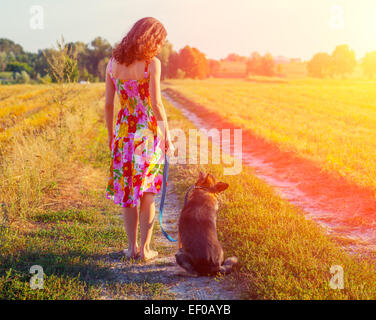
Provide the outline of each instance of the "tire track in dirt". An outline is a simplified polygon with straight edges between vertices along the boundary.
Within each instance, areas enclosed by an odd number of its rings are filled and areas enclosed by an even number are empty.
[[[223,276],[219,277],[195,277],[188,274],[176,264],[175,258],[175,254],[177,250],[177,244],[170,242],[163,236],[161,232],[154,233],[151,245],[154,249],[156,245],[165,248],[159,254],[157,258],[150,261],[143,262],[139,261],[123,261],[121,258],[124,254],[111,255],[107,262],[111,271],[115,273],[118,282],[123,283],[138,282],[163,283],[167,289],[166,295],[173,299],[182,300],[226,300],[241,299],[241,294],[238,287],[236,289],[232,281]],[[173,184],[168,182],[163,218],[163,227],[175,240],[177,236],[177,223],[180,212],[181,206],[177,196],[174,191]],[[135,295],[127,298],[148,299],[147,297],[140,295]],[[156,209],[159,207],[161,193],[156,197]],[[101,299],[113,299],[104,295]],[[156,220],[158,219],[158,210],[156,210]],[[156,221],[156,223],[159,229],[159,223]]]

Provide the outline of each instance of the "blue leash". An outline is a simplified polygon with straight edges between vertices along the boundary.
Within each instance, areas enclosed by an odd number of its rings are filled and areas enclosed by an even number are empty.
[[[176,242],[178,240],[173,239],[163,228],[162,225],[162,218],[164,206],[165,197],[166,193],[166,187],[168,175],[169,163],[169,158],[166,153],[165,157],[165,161],[163,171],[162,193],[161,197],[159,213],[159,221],[162,233],[168,240],[172,242]]]

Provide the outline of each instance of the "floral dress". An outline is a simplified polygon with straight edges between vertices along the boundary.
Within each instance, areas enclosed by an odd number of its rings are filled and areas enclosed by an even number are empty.
[[[162,184],[164,160],[164,152],[162,152],[160,128],[157,126],[157,122],[152,110],[149,89],[149,76],[147,71],[149,62],[145,62],[145,74],[143,79],[135,80],[123,80],[115,78],[112,73],[112,64],[113,58],[111,58],[109,68],[110,75],[120,100],[121,108],[117,116],[111,147],[111,159],[110,168],[106,192],[106,198],[111,200],[122,207],[136,207],[139,199],[144,192],[159,193]]]

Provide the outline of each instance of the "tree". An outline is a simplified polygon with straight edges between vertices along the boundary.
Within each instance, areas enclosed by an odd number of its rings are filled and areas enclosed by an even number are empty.
[[[48,64],[45,56],[46,56],[51,49],[46,49],[42,50],[38,50],[37,56],[34,63],[34,69],[35,73],[41,75],[39,76],[43,77],[48,74]]]
[[[179,55],[179,65],[178,63],[180,69],[185,72],[186,77],[193,78],[197,78],[201,79],[206,78],[209,74],[210,70],[209,69],[209,64],[204,54],[196,48],[191,48],[190,46],[186,46],[180,50]]]
[[[261,74],[262,68],[262,59],[261,55],[257,52],[253,52],[251,55],[251,57],[247,60],[246,67],[246,71],[247,75],[251,74],[255,74],[256,75]]]
[[[174,51],[170,54],[169,59],[169,60],[167,68],[167,76],[170,78],[175,78],[177,75],[177,71],[179,67],[179,62],[180,58],[179,53],[178,53]]]
[[[369,77],[372,78],[376,73],[376,51],[371,52],[367,53],[363,59],[362,65],[364,74]]]
[[[24,53],[23,49],[21,45],[17,44],[11,40],[2,38],[0,40],[0,52],[6,52],[7,54],[12,53],[15,55],[19,55],[23,53]]]
[[[324,78],[326,76],[330,75],[331,71],[332,58],[329,54],[325,53],[318,53],[313,56],[313,58],[308,62],[307,66],[308,74],[314,77]]]
[[[76,41],[78,42],[71,42],[67,44],[67,45],[69,49],[77,54],[77,66],[79,70],[79,77],[81,80],[81,73],[82,75],[84,69],[87,72],[86,64],[90,64],[88,51],[88,45],[80,41]]]
[[[161,78],[162,80],[165,79],[168,73],[168,68],[169,60],[170,56],[173,51],[173,47],[171,43],[166,40],[157,57],[161,62],[161,70],[162,68],[161,74]]]
[[[181,79],[183,79],[185,76],[185,72],[183,71],[179,68],[178,67],[176,74],[176,78]]]
[[[195,54],[193,50],[189,45],[186,46],[180,50],[179,55],[179,64],[178,64],[180,69],[185,72],[186,77],[193,78],[196,76],[195,71],[195,66],[197,62],[197,60]]]
[[[245,63],[247,61],[247,57],[241,56],[235,53],[230,53],[224,60],[228,61],[237,62],[241,62]]]
[[[253,52],[248,60],[246,64],[246,71],[247,75],[252,74],[256,75],[271,76],[275,75],[275,63],[273,58],[271,54],[269,53],[266,54],[262,57],[259,53],[255,52]]]
[[[349,49],[348,45],[343,44],[345,45],[340,45],[336,47],[332,54],[332,64],[331,68],[334,76],[335,75],[342,76],[342,77],[346,74],[351,73],[353,72],[356,65],[355,51]]]
[[[200,79],[202,79],[207,78],[210,72],[209,64],[207,59],[205,55],[196,48],[193,48],[193,51],[195,55],[196,59],[196,63],[194,68],[195,70],[195,77],[197,77]]]
[[[99,79],[104,80],[105,78],[106,72],[106,68],[108,63],[110,59],[108,57],[104,57],[98,64],[98,71]]]
[[[27,63],[16,61],[8,63],[5,69],[5,71],[8,71],[17,73],[21,73],[23,71],[27,71],[25,72],[29,73],[33,70],[32,69]]]
[[[0,52],[0,72],[1,72],[5,71],[6,66],[8,62],[8,57],[6,53],[7,52]]]
[[[91,42],[86,51],[85,67],[87,68],[88,72],[95,76],[100,78],[100,80],[104,81],[104,74],[98,68],[99,64],[102,60],[111,56],[112,51],[112,47],[108,41],[100,37],[97,37]]]
[[[210,59],[208,60],[209,66],[209,73],[211,76],[215,76],[220,70],[220,62],[216,60],[212,59]]]
[[[275,63],[273,58],[271,54],[270,53],[266,53],[262,59],[262,70],[261,74],[267,76],[271,76],[275,75]]]

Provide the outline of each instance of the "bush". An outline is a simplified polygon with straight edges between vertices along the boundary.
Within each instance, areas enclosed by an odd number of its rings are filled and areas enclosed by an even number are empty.
[[[30,78],[29,74],[25,71],[20,72],[22,73],[15,72],[17,73],[14,73],[14,78],[16,83],[22,84],[26,84],[30,82]]]
[[[11,72],[0,72],[0,79],[10,79],[8,80],[12,79],[12,77],[13,73]]]
[[[30,78],[29,74],[25,71],[22,71],[21,74],[21,83],[24,83],[25,84],[30,82]]]
[[[41,77],[38,73],[37,78],[38,83],[45,84],[53,83],[52,82],[52,78],[47,74],[43,77]]]
[[[32,67],[30,67],[27,63],[16,61],[15,61],[7,64],[5,71],[20,73],[23,71],[31,73],[32,71]]]

